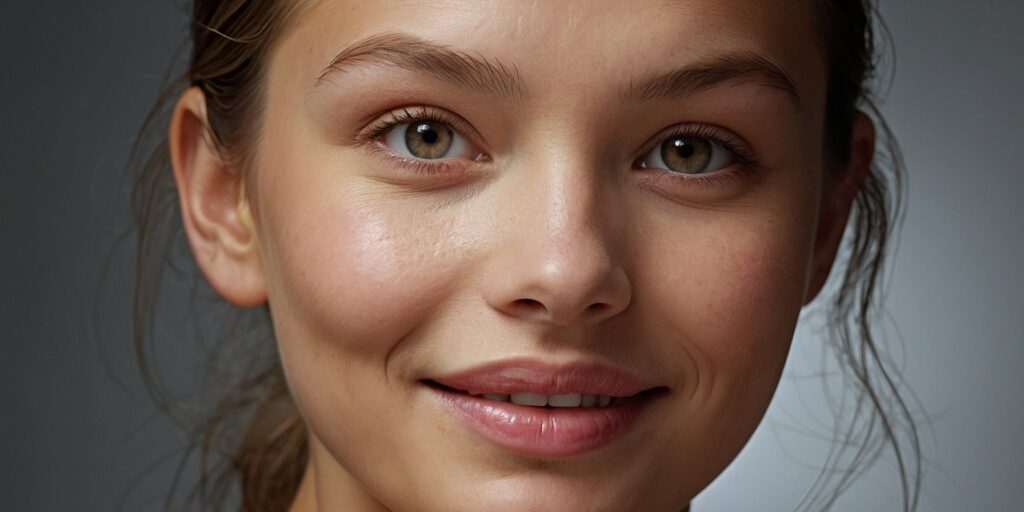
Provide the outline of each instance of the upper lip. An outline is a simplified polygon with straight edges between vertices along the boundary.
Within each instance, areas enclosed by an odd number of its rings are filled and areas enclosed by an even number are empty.
[[[513,394],[526,392],[547,395],[571,394],[575,393],[616,397],[629,397],[658,386],[649,384],[634,374],[605,364],[593,362],[577,362],[561,364],[553,364],[532,359],[517,359],[487,363],[447,375],[426,379],[431,382],[456,390],[481,393]]]

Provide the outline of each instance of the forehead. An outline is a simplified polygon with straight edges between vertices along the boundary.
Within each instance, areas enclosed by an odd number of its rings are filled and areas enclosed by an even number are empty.
[[[281,38],[270,63],[271,70],[313,85],[330,62],[354,43],[382,34],[404,34],[449,47],[514,70],[533,91],[569,93],[582,100],[614,89],[621,92],[623,83],[663,71],[725,55],[743,54],[764,57],[790,75],[806,101],[812,104],[823,102],[825,66],[808,3],[789,0],[636,0],[582,0],[573,2],[484,0],[377,0],[370,2],[318,1],[306,8]]]

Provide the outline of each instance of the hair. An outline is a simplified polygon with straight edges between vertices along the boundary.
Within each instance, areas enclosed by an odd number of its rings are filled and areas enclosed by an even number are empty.
[[[176,98],[188,87],[198,87],[205,96],[211,140],[224,159],[245,166],[259,135],[264,100],[266,59],[271,47],[301,7],[301,2],[226,0],[194,0],[191,23],[191,50],[186,73],[169,82],[141,128],[129,165],[134,175],[131,203],[137,230],[134,306],[134,345],[143,380],[156,404],[182,428],[189,442],[178,466],[165,506],[173,509],[181,478],[193,457],[198,454],[198,483],[183,499],[217,511],[238,500],[242,511],[286,511],[294,498],[307,463],[306,427],[290,396],[276,350],[269,307],[238,309],[217,296],[202,277],[188,251],[177,203],[177,192],[171,170],[165,129]],[[856,395],[848,422],[842,426],[838,410],[836,438],[823,470],[801,505],[810,510],[826,510],[887,445],[894,453],[901,484],[903,511],[916,509],[920,485],[922,456],[917,429],[906,397],[911,396],[873,334],[872,322],[881,312],[878,303],[889,244],[901,218],[904,171],[896,142],[875,105],[870,83],[876,78],[875,23],[882,23],[871,0],[811,0],[827,66],[828,82],[825,116],[825,171],[834,182],[850,157],[851,128],[858,109],[870,113],[880,130],[880,149],[855,199],[851,221],[845,240],[845,267],[827,305],[829,340],[847,388]],[[189,309],[185,314],[203,363],[196,396],[173,391],[161,373],[156,354],[166,334],[160,328],[160,311],[176,290]]]

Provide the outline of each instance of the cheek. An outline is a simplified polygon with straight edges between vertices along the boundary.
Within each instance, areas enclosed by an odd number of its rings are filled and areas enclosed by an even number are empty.
[[[380,441],[380,423],[401,424],[401,417],[390,417],[409,405],[376,411],[371,421],[353,420],[351,412],[371,410],[376,403],[396,405],[409,397],[389,393],[388,381],[405,378],[406,367],[390,357],[397,347],[410,344],[417,329],[424,329],[460,278],[463,258],[458,253],[457,239],[451,236],[451,221],[440,217],[411,221],[402,207],[381,207],[382,197],[362,197],[350,187],[322,187],[282,197],[303,198],[301,207],[286,204],[264,223],[270,303],[283,368],[300,411],[320,438],[333,440],[331,447],[356,447]],[[344,460],[359,460],[357,451],[334,454]]]
[[[731,409],[736,409],[736,397],[743,397],[754,408],[766,406],[781,372],[800,310],[810,264],[813,215],[779,212],[774,215],[748,216],[719,216],[705,223],[693,222],[687,232],[675,235],[672,242],[651,258],[674,255],[674,261],[666,261],[649,267],[663,270],[648,277],[655,295],[651,300],[659,310],[669,334],[692,365],[690,384],[699,404],[732,402]]]
[[[443,296],[458,270],[458,257],[450,254],[452,237],[443,218],[412,222],[401,209],[370,206],[377,198],[356,197],[353,193],[327,197],[310,207],[283,215],[266,244],[275,258],[267,264],[271,282],[271,306],[277,319],[283,317],[294,318],[308,335],[342,344],[348,351],[374,353],[387,349],[420,323]]]
[[[734,457],[750,437],[763,415],[778,383],[801,306],[810,258],[813,215],[793,215],[786,219],[759,209],[757,215],[730,215],[719,212],[709,213],[705,223],[693,218],[671,236],[659,236],[665,242],[644,252],[647,270],[639,274],[638,289],[648,289],[647,297],[637,297],[649,306],[654,338],[670,353],[663,359],[674,363],[682,377],[683,401],[667,437],[674,446],[665,449],[665,467],[679,467],[679,457],[705,462],[687,469],[692,482],[710,482]]]

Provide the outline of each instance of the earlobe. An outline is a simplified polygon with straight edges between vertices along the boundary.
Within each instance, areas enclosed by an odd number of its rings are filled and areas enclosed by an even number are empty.
[[[810,272],[810,277],[804,299],[804,305],[808,304],[820,293],[826,282],[837,256],[855,199],[863,186],[864,182],[870,171],[875,149],[875,128],[873,122],[865,113],[858,111],[855,115],[851,132],[850,149],[850,158],[842,168],[836,169],[836,179],[826,187],[822,198]]]
[[[256,306],[266,301],[266,286],[254,224],[246,193],[242,173],[226,164],[212,138],[207,120],[205,98],[198,88],[193,87],[182,95],[174,111],[169,134],[169,146],[175,181],[178,189],[183,226],[194,256],[201,270],[214,289],[228,301],[243,307]]]

